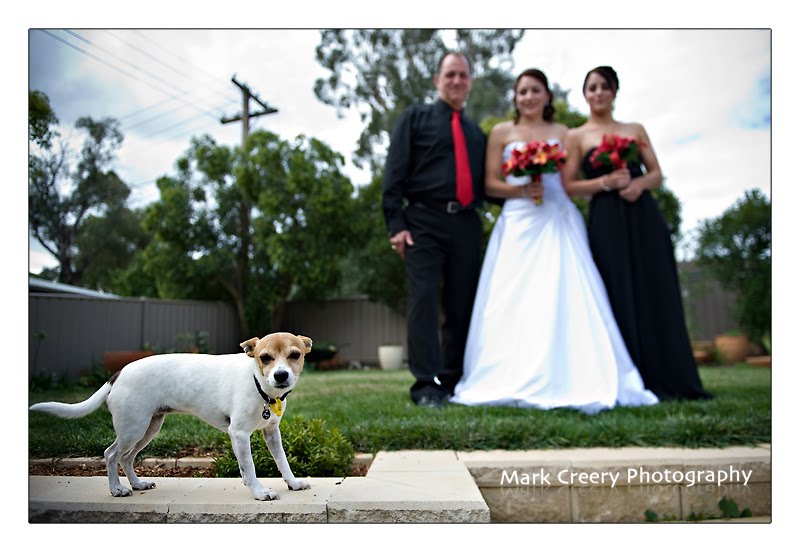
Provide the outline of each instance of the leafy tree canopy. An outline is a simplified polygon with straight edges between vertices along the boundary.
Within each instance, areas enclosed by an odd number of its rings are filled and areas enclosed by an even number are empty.
[[[51,145],[51,140],[56,132],[50,128],[54,125],[58,124],[58,120],[50,105],[48,96],[41,91],[33,90],[29,90],[29,141],[33,142],[43,148],[49,148]]]
[[[33,235],[58,261],[58,280],[69,284],[108,289],[114,280],[115,274],[127,265],[131,251],[144,239],[138,223],[138,214],[124,206],[131,190],[112,169],[116,153],[123,139],[118,122],[111,118],[100,120],[83,117],[77,121],[76,128],[85,138],[79,153],[72,151],[62,142],[55,146],[50,141],[59,135],[50,128],[57,120],[45,95],[37,91],[31,91],[29,137],[35,145],[29,158],[29,226]]]
[[[749,191],[719,217],[702,221],[697,241],[696,258],[698,265],[712,273],[723,286],[737,293],[736,312],[740,327],[757,344],[771,329],[771,203],[759,189]]]
[[[440,59],[449,49],[445,44],[446,32],[436,29],[323,30],[316,53],[317,61],[330,72],[329,77],[317,79],[314,92],[322,102],[336,107],[339,114],[351,109],[357,110],[365,124],[353,160],[361,167],[368,162],[376,170],[381,164],[381,149],[386,146],[388,135],[402,110],[414,103],[431,100],[437,96],[432,80]],[[460,30],[454,30],[455,49],[466,54],[472,63],[473,89],[466,109],[469,116],[478,121],[490,115],[501,115],[507,108],[513,77],[510,73],[512,51],[523,35],[523,30]]]
[[[264,333],[279,324],[286,301],[295,298],[319,300],[329,297],[339,287],[341,275],[339,260],[348,250],[355,247],[353,221],[356,217],[352,184],[342,172],[343,158],[321,141],[301,136],[292,141],[286,141],[267,131],[256,131],[250,135],[244,149],[216,144],[209,136],[193,140],[192,146],[178,162],[176,176],[159,179],[160,199],[148,208],[145,225],[155,236],[143,253],[143,268],[154,278],[160,296],[231,300],[237,308],[241,326],[246,335]]]

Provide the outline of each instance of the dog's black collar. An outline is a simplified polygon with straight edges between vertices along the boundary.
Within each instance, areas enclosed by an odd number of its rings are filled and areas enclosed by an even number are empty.
[[[256,376],[253,375],[254,380],[257,390],[261,397],[265,400],[267,404],[274,404],[278,401],[276,399],[270,398],[263,390]],[[265,407],[262,416],[264,419],[268,419],[270,416],[270,412],[268,407],[265,403]],[[283,401],[292,390],[288,390],[283,396],[281,396],[278,400]]]

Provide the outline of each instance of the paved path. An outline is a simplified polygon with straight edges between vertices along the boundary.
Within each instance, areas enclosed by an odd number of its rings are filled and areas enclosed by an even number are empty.
[[[311,478],[311,490],[291,492],[279,478],[261,480],[280,494],[280,501],[255,502],[239,478],[155,478],[156,489],[134,492],[131,498],[114,498],[109,494],[106,477],[74,477],[30,476],[29,521],[36,522],[128,523],[133,522],[288,522],[292,523],[399,522],[453,523],[520,522],[643,522],[646,509],[655,512],[661,520],[687,520],[690,514],[719,515],[718,502],[723,496],[734,500],[741,509],[748,507],[756,517],[745,521],[769,522],[771,514],[771,451],[769,445],[718,449],[628,448],[567,449],[544,451],[401,451],[377,453],[365,477]]]

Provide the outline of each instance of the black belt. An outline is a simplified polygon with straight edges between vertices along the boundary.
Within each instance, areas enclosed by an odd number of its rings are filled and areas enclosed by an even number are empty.
[[[429,200],[425,200],[421,200],[413,201],[412,204],[419,205],[431,209],[449,214],[457,214],[473,210],[473,205],[463,206],[459,201],[451,201]]]

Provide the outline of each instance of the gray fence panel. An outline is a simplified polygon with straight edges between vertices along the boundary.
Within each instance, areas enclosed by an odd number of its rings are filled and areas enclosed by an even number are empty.
[[[221,302],[173,301],[151,299],[108,299],[44,293],[29,293],[29,375],[46,373],[72,380],[102,364],[104,352],[139,350],[148,345],[155,347],[158,352],[184,350],[190,340],[178,338],[183,334],[208,333],[208,349],[214,353],[226,353],[239,352],[241,339],[237,317],[231,305]]]
[[[716,336],[732,330],[738,329],[738,323],[735,316],[735,305],[736,295],[731,292],[724,290],[714,278],[705,273],[692,263],[679,263],[679,269],[687,327],[692,340],[711,340]]]
[[[235,310],[230,304],[218,302],[173,301],[150,299],[106,299],[54,294],[29,293],[29,374],[47,372],[74,379],[82,372],[101,365],[105,351],[137,350],[148,344],[156,347],[159,352],[182,349],[199,332],[208,332],[208,350],[217,354],[239,352],[239,343],[250,336],[241,335]],[[325,303],[292,302],[287,305],[282,326],[275,329],[310,336],[318,346],[327,342],[337,345],[342,362],[353,360],[372,365],[378,364],[378,346],[385,344],[400,344],[407,347],[406,319],[382,304],[371,302],[365,298],[330,300]],[[688,329],[692,340],[706,340],[737,327],[733,313],[735,295],[721,289],[717,282],[689,263],[681,263],[679,267]],[[36,337],[39,331],[47,334],[43,340]]]
[[[308,336],[318,344],[331,343],[337,346],[341,361],[359,361],[363,363],[374,365],[378,363],[378,346],[388,343],[406,345],[406,319],[382,304],[371,302],[365,298],[350,298],[329,301],[323,304],[300,302],[292,302],[287,305],[281,330]]]

